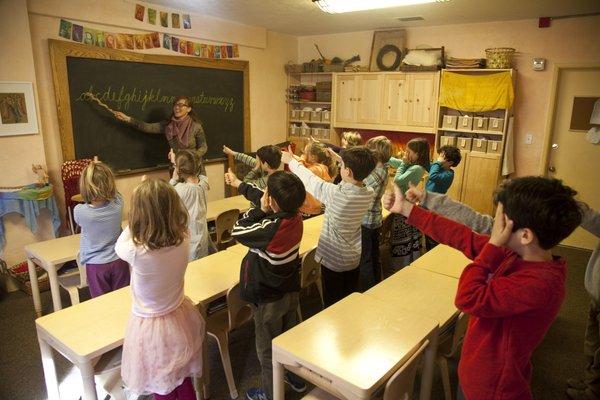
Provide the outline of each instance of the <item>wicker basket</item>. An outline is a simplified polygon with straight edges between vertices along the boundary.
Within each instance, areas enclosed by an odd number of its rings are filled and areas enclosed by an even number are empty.
[[[497,69],[507,69],[511,68],[512,57],[516,50],[513,48],[489,48],[485,50],[487,59],[486,68]]]
[[[32,296],[32,293],[29,272],[28,271],[28,265],[26,261],[20,263],[10,267],[7,267],[4,261],[0,260],[0,266],[3,272],[13,279],[19,289]],[[39,291],[42,292],[50,289],[48,277],[47,273],[40,267],[36,265],[35,267],[38,278],[38,283]]]

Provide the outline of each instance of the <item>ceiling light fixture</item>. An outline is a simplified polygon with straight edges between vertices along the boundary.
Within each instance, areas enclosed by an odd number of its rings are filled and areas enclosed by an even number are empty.
[[[446,2],[450,0],[311,0],[317,4],[322,11],[329,13],[342,13],[360,11],[386,8],[413,5],[440,2]]]

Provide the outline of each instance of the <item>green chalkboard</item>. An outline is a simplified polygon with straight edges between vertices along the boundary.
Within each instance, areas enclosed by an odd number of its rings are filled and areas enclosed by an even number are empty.
[[[223,159],[222,146],[226,145],[238,150],[248,150],[249,126],[248,115],[248,83],[247,62],[227,60],[203,60],[191,57],[150,55],[107,49],[91,49],[87,46],[61,41],[52,41],[50,46],[55,76],[55,87],[58,79],[57,98],[64,159],[90,158],[96,155],[113,167],[118,174],[164,167],[168,166],[167,154],[169,148],[165,136],[144,133],[129,125],[115,119],[113,115],[83,94],[89,91],[109,107],[146,122],[159,122],[170,117],[173,99],[178,96],[187,96],[192,99],[194,111],[204,126],[208,148],[205,160]],[[62,73],[68,86],[61,88],[60,77]]]

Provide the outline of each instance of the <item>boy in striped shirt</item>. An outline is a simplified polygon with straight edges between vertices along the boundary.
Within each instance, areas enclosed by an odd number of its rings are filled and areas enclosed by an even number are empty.
[[[307,191],[325,205],[325,215],[315,258],[322,266],[323,297],[325,308],[358,290],[359,266],[361,255],[361,223],[366,213],[372,205],[374,196],[373,190],[364,186],[363,180],[375,169],[376,161],[374,155],[370,150],[362,146],[358,146],[344,151],[341,156],[342,160],[340,171],[342,181],[338,184],[328,183],[315,175],[293,158],[292,150],[284,151],[282,155],[282,162],[288,164],[290,170],[301,179]]]

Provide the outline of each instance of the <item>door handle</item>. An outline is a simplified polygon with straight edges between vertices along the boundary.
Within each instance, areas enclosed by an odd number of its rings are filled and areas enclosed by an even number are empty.
[[[555,171],[556,173],[556,168],[553,166],[549,166],[548,169],[549,171],[554,173]]]

